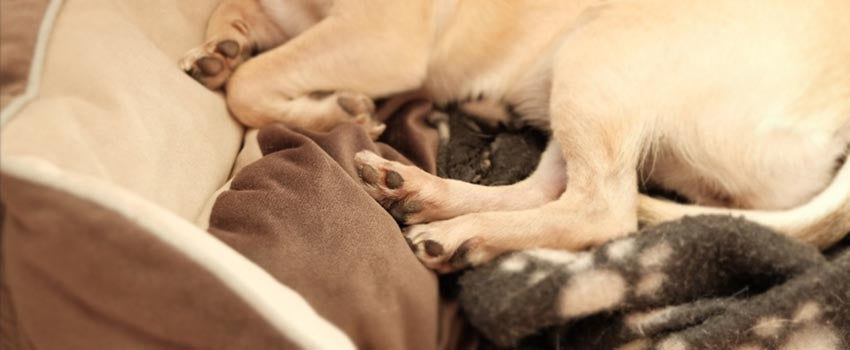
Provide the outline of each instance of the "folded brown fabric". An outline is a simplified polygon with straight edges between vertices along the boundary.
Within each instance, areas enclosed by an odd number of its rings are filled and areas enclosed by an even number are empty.
[[[342,329],[360,349],[436,349],[438,340],[438,308],[437,281],[434,274],[421,265],[410,251],[394,219],[360,187],[353,161],[354,153],[363,150],[374,151],[386,157],[434,171],[436,132],[425,123],[425,116],[431,107],[427,101],[414,101],[401,105],[388,121],[388,130],[382,138],[392,144],[374,143],[354,124],[342,125],[327,133],[291,130],[281,125],[268,126],[260,131],[258,141],[264,157],[246,167],[233,179],[230,190],[222,192],[213,208],[210,221],[210,232],[265,269],[278,280],[301,294],[319,314]]]

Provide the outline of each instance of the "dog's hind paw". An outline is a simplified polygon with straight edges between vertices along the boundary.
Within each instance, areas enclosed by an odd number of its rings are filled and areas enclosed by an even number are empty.
[[[502,252],[497,250],[492,246],[487,244],[487,237],[478,234],[480,228],[476,226],[475,214],[470,214],[447,220],[418,225],[409,226],[403,231],[406,239],[414,253],[425,266],[440,273],[448,273],[460,270],[467,267],[480,265],[491,260]]]
[[[336,99],[337,106],[345,113],[352,118],[354,122],[363,128],[372,140],[376,140],[383,132],[386,128],[386,125],[375,118],[375,105],[372,99],[363,94],[344,92],[331,93]]]
[[[229,39],[216,39],[209,41],[198,47],[192,49],[187,52],[179,62],[180,69],[187,73],[194,79],[208,88],[213,90],[221,88],[226,82],[236,67],[244,61],[250,54],[237,40]]]

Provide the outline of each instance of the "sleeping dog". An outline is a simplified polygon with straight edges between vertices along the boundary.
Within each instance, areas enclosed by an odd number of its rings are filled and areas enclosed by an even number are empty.
[[[383,131],[383,124],[373,119],[373,98],[420,88],[436,102],[474,100],[479,104],[509,105],[527,123],[546,126],[553,135],[534,174],[511,186],[485,187],[437,177],[368,152],[355,155],[364,188],[409,227],[404,232],[422,263],[442,273],[481,263],[509,250],[540,247],[580,250],[635,231],[639,223],[652,224],[689,215],[714,213],[742,216],[819,247],[828,247],[850,231],[850,166],[841,163],[850,143],[850,1],[836,0],[224,0],[210,18],[205,44],[187,53],[180,66],[208,88],[226,88],[227,104],[236,118],[250,127],[275,122],[322,131],[352,120],[374,138]],[[637,192],[643,181],[686,196],[693,204],[681,204],[648,197]]]

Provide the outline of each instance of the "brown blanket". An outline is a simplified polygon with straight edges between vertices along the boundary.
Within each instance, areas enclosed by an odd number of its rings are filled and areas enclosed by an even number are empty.
[[[264,157],[243,169],[234,179],[230,189],[219,196],[211,214],[210,232],[265,269],[283,283],[300,293],[320,314],[343,330],[361,349],[436,349],[439,337],[446,339],[450,334],[438,334],[438,295],[435,275],[422,266],[410,251],[392,217],[360,188],[353,163],[354,153],[366,149],[377,152],[388,158],[418,165],[433,172],[437,142],[436,132],[424,122],[431,105],[422,100],[388,107],[381,113],[394,114],[388,121],[388,130],[381,140],[389,143],[374,143],[354,124],[340,126],[327,134],[290,130],[280,125],[269,126],[260,131],[258,141]]]

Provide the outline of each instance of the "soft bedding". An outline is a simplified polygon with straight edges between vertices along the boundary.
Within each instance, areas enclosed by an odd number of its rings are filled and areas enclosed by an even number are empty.
[[[441,313],[434,276],[417,263],[402,240],[392,241],[398,229],[387,215],[363,194],[336,159],[345,159],[357,147],[378,148],[346,125],[329,134],[314,135],[272,127],[262,132],[259,142],[229,116],[221,94],[204,89],[175,65],[181,54],[202,40],[204,23],[217,1],[54,0],[26,2],[2,0],[2,63],[0,69],[2,135],[0,139],[0,225],[0,349],[275,349],[434,348],[453,344],[453,313]],[[423,167],[437,149],[429,142],[427,129],[413,144],[397,146]],[[398,136],[418,124],[397,122]],[[269,156],[255,162],[258,144]]]
[[[541,249],[510,254],[482,268],[466,273],[461,279],[461,302],[472,323],[498,345],[533,348],[534,338],[523,340],[527,336],[546,334],[562,349],[846,349],[850,343],[850,251],[845,249],[830,259],[811,247],[793,241],[752,223],[728,217],[702,216],[663,224],[602,246],[592,252],[572,253]]]
[[[739,219],[704,217],[663,225],[582,254],[542,250],[512,253],[482,267],[439,278],[416,262],[391,215],[361,190],[352,162],[354,153],[365,148],[438,174],[489,186],[519,181],[533,169],[546,138],[535,130],[483,126],[456,112],[448,122],[451,137],[442,143],[427,117],[431,105],[415,96],[387,101],[378,112],[389,128],[376,144],[353,125],[342,125],[326,134],[273,126],[247,133],[229,117],[221,96],[200,86],[176,67],[177,57],[202,39],[203,24],[216,1],[128,0],[28,1],[0,0],[3,28],[0,43],[0,102],[2,118],[0,196],[0,349],[354,349],[486,349],[490,348],[633,349],[847,349],[850,256],[841,245],[828,256]]]

